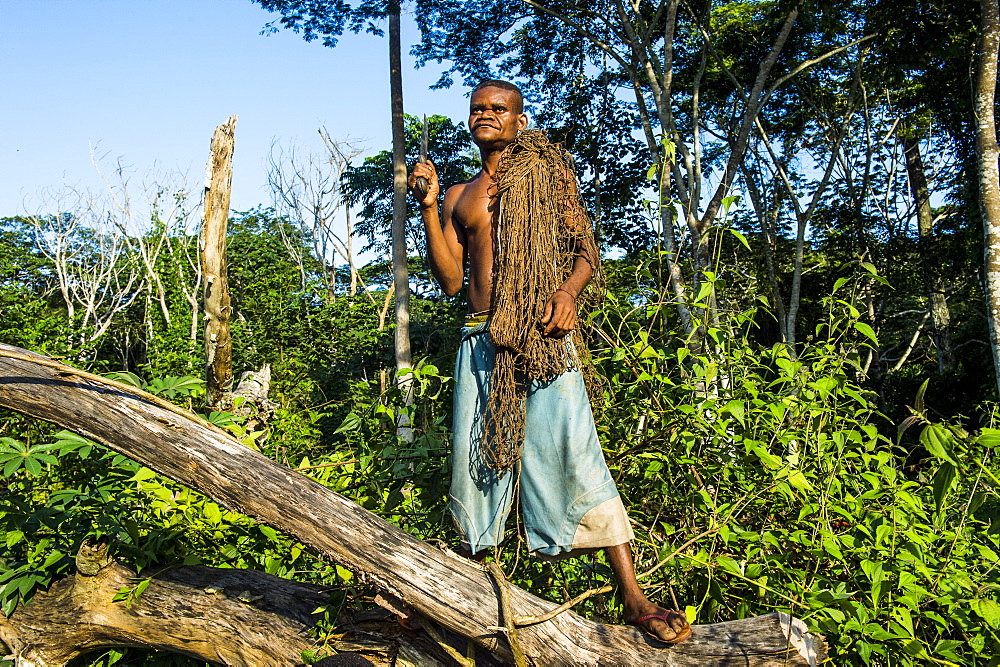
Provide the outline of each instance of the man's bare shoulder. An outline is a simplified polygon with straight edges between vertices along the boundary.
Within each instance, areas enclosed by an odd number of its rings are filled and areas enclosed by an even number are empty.
[[[454,185],[448,188],[445,195],[446,199],[452,197],[456,197],[461,196],[465,189],[478,180],[479,174],[466,181]]]

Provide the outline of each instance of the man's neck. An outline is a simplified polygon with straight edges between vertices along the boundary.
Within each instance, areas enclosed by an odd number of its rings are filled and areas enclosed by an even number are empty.
[[[502,148],[496,148],[492,147],[480,149],[482,166],[482,173],[487,176],[493,177],[497,170],[502,153],[506,146]]]

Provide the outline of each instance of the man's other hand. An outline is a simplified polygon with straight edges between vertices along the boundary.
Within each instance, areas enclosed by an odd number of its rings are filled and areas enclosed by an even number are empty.
[[[429,160],[425,163],[417,163],[414,167],[409,176],[407,182],[410,189],[418,203],[421,207],[426,208],[436,205],[440,188],[437,173],[432,162]],[[425,195],[415,188],[418,177],[426,178],[428,185],[428,189]]]
[[[576,309],[576,302],[573,296],[564,290],[557,290],[545,304],[541,320],[543,327],[543,334],[555,338],[561,337],[572,331],[576,325],[577,314]]]

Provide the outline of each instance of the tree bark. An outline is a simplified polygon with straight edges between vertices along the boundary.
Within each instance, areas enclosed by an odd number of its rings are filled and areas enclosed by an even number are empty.
[[[998,146],[995,116],[995,101],[997,81],[998,50],[1000,46],[1000,12],[997,0],[981,0],[981,15],[980,40],[976,60],[977,79],[975,96],[976,126],[976,148],[980,171],[979,200],[984,229],[985,243],[985,267],[986,295],[990,337],[994,361],[995,380],[1000,390],[1000,167],[998,161],[1000,150]]]
[[[331,654],[349,653],[368,659],[368,664],[387,664],[408,665],[440,665],[439,648],[425,638],[402,631],[395,621],[377,610],[339,618],[335,632],[338,639],[324,644],[309,636],[319,617],[312,612],[329,601],[327,588],[291,581],[257,571],[193,566],[166,569],[140,576],[131,568],[108,559],[104,546],[85,542],[77,556],[77,573],[53,584],[47,591],[36,594],[29,605],[20,608],[9,618],[0,617],[0,636],[20,667],[64,665],[82,655],[103,649],[136,647],[180,654],[199,660],[228,665],[290,667],[302,664],[302,652],[308,650]],[[117,593],[148,578],[144,591],[129,601],[113,601]]]
[[[397,382],[404,393],[404,401],[407,406],[412,405],[411,377],[398,375],[400,371],[412,368],[412,358],[409,329],[410,297],[407,263],[408,259],[406,225],[407,170],[405,159],[404,113],[401,66],[400,1],[390,0],[388,9],[391,113],[393,168],[392,264],[395,289],[395,314],[396,326],[394,335]],[[404,412],[399,418],[397,425],[397,435],[405,441],[412,441],[413,433],[408,414]]]
[[[933,340],[937,349],[936,353],[939,373],[950,372],[954,367],[954,361],[949,309],[945,295],[943,282],[935,270],[935,263],[932,253],[934,238],[933,229],[934,223],[927,180],[919,148],[919,142],[913,131],[909,130],[902,133],[901,143],[903,148],[910,189],[916,210],[918,226],[918,249],[921,268],[928,297]]]
[[[334,492],[238,443],[228,434],[158,398],[11,346],[0,345],[0,406],[46,420],[96,440],[158,472],[200,492],[233,511],[243,513],[280,530],[338,562],[420,614],[483,646],[502,660],[511,660],[509,645],[497,628],[505,625],[499,611],[497,583],[478,564],[422,542]],[[596,624],[568,611],[548,621],[517,629],[520,646],[534,664],[753,665],[816,665],[826,657],[824,639],[809,634],[803,622],[781,613],[721,624],[694,627],[692,639],[669,649],[651,640],[636,628]],[[515,615],[540,615],[557,606],[513,586],[509,593]]]
[[[204,281],[203,304],[206,319],[205,336],[206,402],[208,406],[216,406],[231,389],[233,380],[231,340],[229,322],[231,313],[226,246],[226,239],[230,200],[234,138],[237,116],[233,115],[216,128],[211,142],[204,193],[204,224],[202,234],[202,261]]]
[[[300,665],[302,651],[314,647],[306,632],[315,625],[314,609],[328,602],[328,596],[319,586],[296,583],[254,571],[191,566],[159,572],[133,602],[112,601],[122,588],[133,588],[149,574],[137,575],[134,570],[109,560],[103,548],[86,543],[77,555],[77,574],[59,581],[6,619],[0,618],[0,637],[22,665],[62,665],[80,655],[108,647],[139,647],[176,652],[197,659],[230,665]]]
[[[397,371],[410,368],[412,363],[409,332],[409,300],[410,292],[408,287],[406,219],[407,173],[405,157],[404,113],[401,68],[400,5],[399,0],[389,0],[389,47],[392,145],[393,157],[393,187],[392,250],[393,275],[395,286],[395,312],[396,318],[395,347]]]

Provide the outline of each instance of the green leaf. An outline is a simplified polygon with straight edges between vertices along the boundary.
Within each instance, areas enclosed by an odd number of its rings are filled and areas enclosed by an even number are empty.
[[[822,539],[822,544],[825,551],[838,560],[843,561],[844,558],[836,538],[831,536],[827,536]]]
[[[832,289],[833,294],[850,281],[847,278],[841,277],[836,280]]]
[[[218,505],[214,503],[206,501],[203,509],[203,513],[206,519],[213,524],[217,524],[221,523],[222,517],[222,513]]]
[[[731,414],[742,424],[745,424],[745,404],[743,401],[735,400],[730,400],[724,409]]]
[[[929,424],[922,431],[919,439],[921,443],[930,454],[959,468],[958,462],[953,457],[951,450],[954,439],[952,432],[948,429],[938,424]]]
[[[979,598],[970,602],[969,606],[987,622],[991,628],[1000,627],[1000,605],[996,601],[989,598]]]
[[[811,491],[813,487],[808,481],[804,475],[800,470],[793,470],[788,477],[788,483],[801,491],[806,492]]]
[[[924,399],[929,383],[929,377],[920,386],[916,395],[914,404],[916,412],[922,414],[925,408]]]
[[[861,569],[869,579],[874,586],[884,580],[883,565],[881,562],[876,562],[869,560],[863,560],[861,563]]]
[[[155,477],[156,473],[152,470],[144,467],[141,467],[133,476],[129,481],[145,481]]]
[[[335,434],[351,431],[355,431],[358,430],[361,424],[361,420],[360,416],[353,412],[350,412],[344,419],[341,425],[335,430]]]
[[[977,443],[989,448],[994,449],[1000,447],[1000,429],[982,428],[976,439]]]
[[[136,586],[133,594],[133,598],[137,598],[143,594],[143,592],[147,589],[151,582],[151,578],[147,578],[140,581]]]
[[[45,570],[49,568],[64,558],[65,554],[59,551],[55,551],[50,553],[42,565],[41,569]]]
[[[750,251],[750,245],[746,237],[742,233],[735,229],[729,228],[728,227],[728,231],[734,235],[740,242],[744,246]]]
[[[701,302],[713,291],[714,285],[711,281],[704,280],[701,284],[697,295],[694,301],[697,302]]]
[[[733,204],[738,203],[740,199],[740,195],[731,195],[733,196],[724,197],[721,202],[724,212],[724,216],[728,214],[730,208]]]
[[[717,564],[725,570],[733,574],[742,575],[743,573],[742,569],[735,559],[725,556],[719,556],[716,560]]]
[[[108,374],[108,377],[119,382],[141,389],[143,388],[145,383],[136,375],[130,372],[121,371],[123,372],[116,372]]]
[[[943,462],[935,474],[932,481],[933,496],[936,508],[939,512],[942,508],[947,494],[951,489],[954,483],[956,470],[955,466],[947,462]]]
[[[7,461],[3,468],[3,477],[11,477],[18,469],[20,469],[25,459],[19,455]]]
[[[25,457],[23,460],[23,464],[26,471],[31,475],[36,476],[41,473],[42,467],[41,463],[37,459],[30,457]]]
[[[758,446],[753,449],[753,453],[758,457],[765,466],[772,470],[777,470],[783,467],[783,463],[781,458],[768,452],[761,446]]]
[[[878,343],[878,339],[872,327],[865,323],[861,322],[855,322],[853,327],[873,342],[877,347]]]

